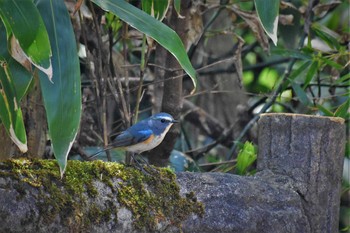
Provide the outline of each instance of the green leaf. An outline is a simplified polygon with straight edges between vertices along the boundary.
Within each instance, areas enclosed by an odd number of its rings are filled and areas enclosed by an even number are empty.
[[[348,73],[344,75],[335,81],[335,84],[339,84],[350,85],[350,73]]]
[[[33,2],[29,0],[22,1],[10,0],[5,1],[0,1],[0,16],[6,27],[10,51],[12,56],[23,65],[24,61],[28,59],[35,66],[48,75],[50,80],[52,76],[52,70],[50,56],[51,58],[51,49],[48,35],[41,17]]]
[[[291,81],[293,81],[295,79],[301,74],[309,67],[311,63],[310,61],[307,61],[305,62],[298,68],[292,71],[292,72],[289,76],[288,81],[285,82],[282,88],[282,90],[285,90],[287,88]]]
[[[277,31],[278,25],[279,5],[280,0],[255,0],[255,5],[258,16],[261,23],[264,29],[267,34],[272,40],[275,45],[277,45]]]
[[[315,75],[317,71],[318,66],[318,62],[316,61],[314,61],[311,65],[306,75],[305,81],[304,82],[303,89],[305,90],[306,88],[309,84]]]
[[[16,88],[16,94],[19,102],[22,98],[27,92],[30,84],[33,79],[33,75],[29,72],[21,65],[15,60],[12,58],[7,49],[7,45],[7,43],[0,44],[0,56],[1,60],[7,61],[8,67],[12,74],[12,79],[15,90]],[[6,32],[5,27],[1,21],[0,22],[0,41],[6,41]]]
[[[80,71],[75,38],[69,15],[63,0],[36,0],[38,10],[41,14],[48,32],[53,54],[52,59],[53,75],[52,82],[46,79],[40,78],[40,84],[47,116],[49,132],[55,157],[59,164],[61,175],[64,173],[67,163],[67,158],[68,154],[77,134],[80,121],[81,111]],[[43,72],[38,75],[43,76]]]
[[[348,119],[348,117],[350,113],[349,110],[350,112],[350,98],[348,98],[345,102],[338,107],[334,114],[334,116],[339,117],[341,117],[345,119]]]
[[[299,85],[293,81],[290,81],[293,89],[300,101],[300,102],[306,106],[310,105],[310,101],[308,97],[307,96],[306,92],[299,86],[301,85]]]
[[[240,175],[244,175],[249,167],[250,166],[253,164],[257,157],[256,152],[256,150],[254,146],[251,142],[245,142],[243,149],[241,149],[237,157],[236,172]]]
[[[142,7],[143,11],[144,11],[155,18],[161,21],[163,20],[166,14],[170,4],[170,1],[149,0],[148,0],[142,0]]]
[[[22,114],[19,103],[14,86],[12,76],[6,61],[0,59],[0,116],[1,120],[4,125],[6,130],[13,142],[17,145],[20,150],[24,153],[28,150],[27,143],[26,133],[23,119]]]
[[[266,67],[260,73],[258,79],[258,83],[263,86],[267,88],[269,91],[272,90],[275,85],[277,81],[279,76],[277,71],[276,70],[272,68]]]
[[[12,74],[12,79],[14,87],[15,88],[18,100],[19,102],[28,90],[30,84],[33,78],[32,74],[25,69],[25,68],[12,58],[8,51],[6,43],[1,43],[0,46],[0,57],[2,57],[7,63]],[[0,41],[7,41],[6,34],[5,25],[4,27],[3,22],[0,21]]]
[[[174,0],[174,6],[176,11],[178,15],[182,15],[180,14],[181,6],[181,0]]]
[[[333,112],[329,110],[323,106],[319,104],[317,104],[317,106],[318,110],[322,112],[325,116],[334,116]]]
[[[33,76],[34,75],[29,72],[21,65],[16,61],[14,59],[10,59],[8,63],[10,69],[12,73],[12,77],[15,90],[16,90],[18,101],[22,101],[20,100],[26,95],[30,88],[30,86],[33,80]]]
[[[294,58],[302,60],[312,60],[312,58],[313,58],[311,54],[308,54],[304,52],[302,52],[295,50],[280,49],[276,48],[277,49],[273,49],[273,53],[279,55],[284,56],[282,57],[287,57]]]
[[[338,70],[342,70],[344,67],[341,65],[325,57],[321,56],[319,58],[325,63],[330,66],[333,67]]]
[[[334,37],[335,32],[333,32],[329,29],[317,23],[312,24],[312,26],[313,31],[317,34],[316,35],[319,37],[331,48],[338,50],[340,49],[340,45],[337,38]]]
[[[194,87],[192,92],[194,92],[196,88],[197,84],[196,72],[192,66],[180,37],[173,30],[162,23],[141,10],[133,6],[125,1],[115,0],[91,0],[96,4],[106,11],[110,11],[117,15],[121,19],[126,22],[133,27],[147,35],[151,37],[155,40],[172,54],[173,54],[187,74],[191,77]]]

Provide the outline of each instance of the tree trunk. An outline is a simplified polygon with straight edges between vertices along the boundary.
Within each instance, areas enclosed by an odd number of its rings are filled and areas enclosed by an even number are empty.
[[[163,94],[162,101],[162,111],[171,114],[175,119],[179,120],[181,113],[183,96],[182,79],[181,75],[183,74],[182,68],[174,56],[167,51],[166,54],[163,58],[165,62],[165,66],[166,70],[164,75],[163,80],[173,77],[177,77],[177,78],[165,81],[164,82]],[[175,144],[178,135],[180,131],[180,125],[174,125],[167,134],[161,145],[156,148],[149,153],[149,162],[157,166],[167,166],[171,151]],[[182,40],[186,48],[187,34],[186,36],[187,29],[186,24],[187,26],[186,20],[188,20],[189,8],[191,1],[187,0],[181,2],[181,13],[186,17],[182,18],[178,17],[178,16],[174,8],[172,9],[168,25],[174,29],[178,34]],[[165,54],[161,52],[157,54]]]

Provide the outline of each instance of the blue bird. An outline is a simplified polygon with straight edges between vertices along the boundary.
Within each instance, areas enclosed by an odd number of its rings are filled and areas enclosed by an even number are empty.
[[[114,148],[122,148],[127,151],[139,154],[145,151],[148,151],[158,146],[163,140],[165,136],[173,124],[178,122],[171,115],[167,113],[158,113],[135,124],[129,128],[119,134],[108,147],[103,150],[105,151]],[[94,155],[89,158],[91,158],[101,152],[99,152]]]

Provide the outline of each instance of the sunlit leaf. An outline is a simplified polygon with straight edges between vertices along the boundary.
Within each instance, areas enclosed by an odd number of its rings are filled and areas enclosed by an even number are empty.
[[[141,10],[126,2],[127,1],[111,0],[91,0],[96,4],[106,11],[110,11],[117,15],[121,19],[126,22],[131,26],[151,37],[155,40],[172,54],[173,54],[187,74],[191,77],[194,87],[192,92],[195,91],[197,84],[196,72],[192,66],[180,37],[173,30],[162,23]]]
[[[236,172],[237,174],[241,175],[245,174],[247,170],[254,162],[257,158],[256,150],[254,146],[251,142],[245,142],[243,149],[241,149],[237,157]]]
[[[278,0],[254,0],[255,4],[257,13],[259,17],[259,19],[264,29],[267,34],[272,40],[275,45],[277,45],[277,33],[278,23],[279,7],[280,1]]]
[[[272,90],[275,85],[277,81],[279,76],[278,72],[275,69],[267,67],[260,72],[258,80],[258,83],[266,88],[266,91],[268,91]]]
[[[47,74],[50,80],[52,76],[52,69],[50,57],[51,57],[51,49],[48,35],[41,17],[40,14],[32,1],[23,1],[9,0],[7,1],[0,1],[0,16],[6,26],[7,34],[7,39],[9,42],[10,51],[13,57],[20,63],[28,68],[27,59],[40,70]]]
[[[80,122],[81,108],[80,73],[76,42],[69,15],[63,1],[51,0],[39,0],[35,1],[42,16],[49,35],[53,53],[52,60],[53,74],[52,83],[46,79],[40,78],[40,84],[47,116],[49,132],[55,157],[57,159],[62,176],[67,164],[67,157],[71,147],[75,139]],[[44,75],[42,72],[40,76]]]

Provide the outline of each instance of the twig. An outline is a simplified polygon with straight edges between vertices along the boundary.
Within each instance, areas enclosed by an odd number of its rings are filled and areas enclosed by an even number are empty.
[[[202,32],[196,42],[192,45],[191,46],[188,52],[188,57],[191,59],[193,56],[195,52],[200,41],[202,40],[203,36],[205,33],[209,28],[215,20],[219,15],[224,8],[225,10],[225,7],[223,5],[227,4],[227,1],[223,1],[222,3],[220,0],[220,4],[221,6],[219,8],[213,15],[207,23],[204,28]]]
[[[278,95],[282,90],[282,89],[286,82],[289,82],[288,78],[293,67],[297,59],[293,58],[290,62],[288,67],[287,67],[285,71],[284,76],[279,84],[275,90],[272,94],[271,98],[267,101],[259,113],[252,118],[244,128],[236,139],[230,151],[226,156],[226,160],[231,160],[239,143],[245,135],[252,127],[258,120],[260,118],[260,114],[265,113],[275,102]],[[311,0],[309,2],[307,15],[304,28],[304,33],[301,38],[299,42],[299,51],[302,47],[305,39],[309,32],[309,28],[311,25],[312,15],[313,17],[312,10],[313,6],[319,1],[317,0]]]
[[[124,126],[126,126],[127,125],[125,121],[125,114],[126,108],[125,99],[123,93],[124,92],[118,92],[116,88],[115,87],[116,82],[113,83],[113,86],[110,79],[114,79],[112,78],[117,76],[113,60],[113,44],[114,46],[113,37],[113,32],[111,27],[110,26],[108,30],[109,42],[109,66],[112,77],[109,77],[107,77],[107,83],[110,90],[116,102],[119,107],[118,108],[119,113],[122,117],[121,116]],[[114,15],[113,17],[113,21],[115,19]],[[120,86],[120,82],[118,82],[117,85],[119,84]],[[121,38],[120,36],[118,40]]]
[[[232,163],[236,163],[237,161],[237,159],[233,159],[233,160],[218,162],[206,163],[200,164],[198,165],[199,167],[212,166],[224,165]]]
[[[93,17],[93,21],[95,26],[97,40],[98,46],[97,52],[98,54],[98,60],[97,58],[98,64],[98,75],[100,78],[102,90],[102,96],[101,94],[102,100],[101,112],[102,118],[103,136],[104,146],[107,146],[109,143],[108,137],[107,116],[107,107],[106,98],[107,86],[106,81],[103,77],[102,64],[103,64],[102,57],[102,41],[101,37],[100,28],[98,24],[97,19],[94,8],[91,2],[90,3],[90,9],[92,13]],[[111,161],[111,157],[109,153],[107,153],[107,157],[108,161]]]

